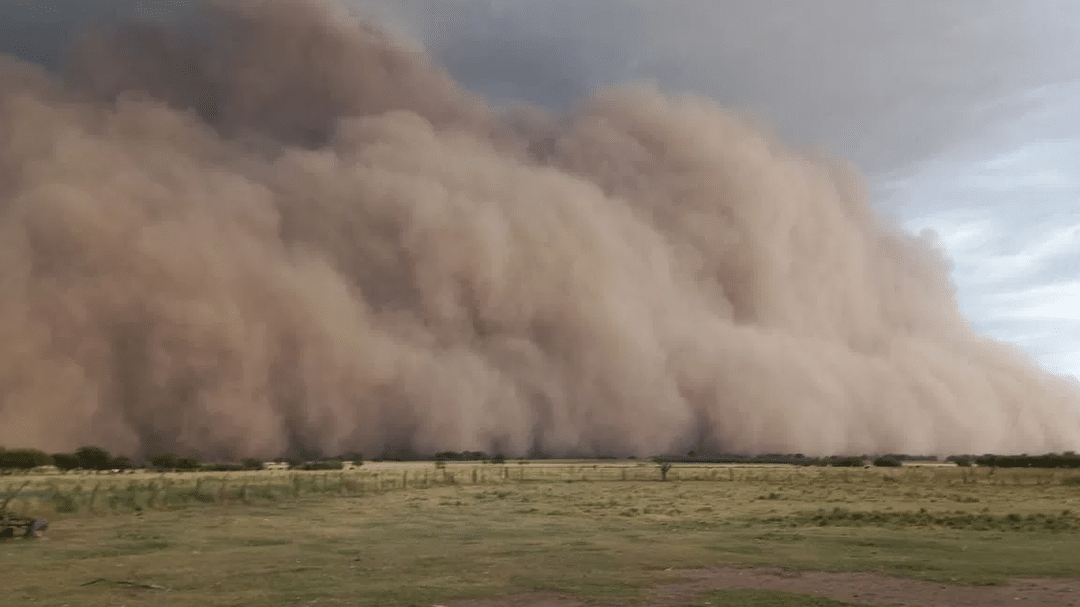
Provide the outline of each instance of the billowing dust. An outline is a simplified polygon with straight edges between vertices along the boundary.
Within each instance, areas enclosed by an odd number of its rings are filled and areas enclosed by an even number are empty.
[[[85,28],[57,74],[3,55],[0,66],[0,444],[63,450],[91,443],[132,455],[169,451],[223,458],[303,452],[480,450],[516,455],[644,455],[700,449],[735,452],[864,453],[1034,452],[1077,448],[1080,437],[1080,386],[1045,372],[1015,348],[977,335],[958,311],[948,260],[930,237],[909,235],[875,211],[854,171],[842,161],[800,153],[704,98],[669,96],[647,85],[601,89],[563,116],[524,106],[497,110],[462,89],[432,58],[400,45],[379,30],[309,1],[207,3],[192,21],[112,24]]]

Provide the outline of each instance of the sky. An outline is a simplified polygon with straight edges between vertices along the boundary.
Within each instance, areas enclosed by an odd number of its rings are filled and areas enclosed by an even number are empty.
[[[693,92],[754,116],[789,141],[851,160],[864,173],[874,205],[896,216],[911,232],[931,229],[952,259],[961,309],[980,331],[1024,347],[1051,371],[1080,377],[1080,163],[1080,12],[1080,3],[1070,0],[666,0],[345,0],[351,7],[383,18],[439,58],[462,83],[496,101],[525,100],[555,109],[567,108],[599,86],[651,79],[672,92]],[[17,28],[32,43],[19,42],[10,24],[46,23],[88,11],[86,3],[53,0],[51,12],[40,3],[4,1],[0,45],[31,47],[41,31]],[[142,0],[117,4],[143,17],[182,14],[184,2]]]
[[[765,0],[517,0],[374,0],[351,5],[386,16],[443,61],[463,83],[495,100],[525,100],[560,110],[599,86],[639,80],[654,80],[670,91],[698,93],[756,117],[786,140],[852,160],[865,176],[875,206],[894,215],[911,231],[933,230],[952,260],[960,307],[977,329],[1023,347],[1050,371],[1080,377],[1080,123],[1080,3],[1070,0]]]

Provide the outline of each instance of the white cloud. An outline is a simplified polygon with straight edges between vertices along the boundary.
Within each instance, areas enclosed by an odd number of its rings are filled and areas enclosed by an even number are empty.
[[[994,298],[998,305],[987,316],[1002,318],[1052,319],[1072,321],[1080,321],[1080,280],[1046,285],[1017,292],[997,294]]]

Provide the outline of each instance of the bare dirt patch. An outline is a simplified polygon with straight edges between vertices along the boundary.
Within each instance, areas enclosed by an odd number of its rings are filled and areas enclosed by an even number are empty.
[[[842,601],[874,605],[902,605],[916,607],[991,607],[1025,605],[1038,605],[1042,607],[1059,607],[1080,606],[1080,578],[1017,578],[1000,586],[972,586],[952,585],[866,573],[835,573],[804,571],[791,571],[778,568],[717,568],[715,569],[671,572],[688,581],[656,588],[647,604],[668,605],[708,590],[737,589],[771,590],[816,595]]]

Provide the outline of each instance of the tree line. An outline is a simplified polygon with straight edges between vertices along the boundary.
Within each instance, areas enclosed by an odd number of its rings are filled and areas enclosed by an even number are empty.
[[[129,469],[134,466],[129,458],[122,456],[113,456],[107,450],[97,447],[90,446],[80,448],[72,453],[62,453],[50,454],[37,449],[17,449],[7,450],[0,446],[0,471],[8,473],[18,470],[28,470],[43,466],[54,466],[63,471],[76,469],[95,470]]]
[[[1039,468],[1069,468],[1073,469],[1080,468],[1080,456],[1071,450],[1060,454],[1030,455],[1026,454],[1018,455],[1002,455],[986,454],[979,456],[970,455],[952,456],[946,458],[960,466],[969,466],[975,464],[981,467],[1004,468],[1018,468],[1022,467]]]
[[[161,471],[231,471],[264,469],[265,462],[249,457],[236,463],[204,462],[193,456],[179,456],[167,453],[155,455],[138,464],[124,455],[113,455],[108,450],[95,446],[82,447],[70,453],[49,453],[36,449],[6,449],[0,445],[0,474],[8,474],[51,465],[64,472],[75,470],[94,471],[125,471],[135,469],[151,469]],[[883,467],[901,466],[905,461],[940,461],[936,456],[898,454],[812,457],[801,454],[761,454],[755,455],[733,454],[701,454],[691,451],[683,456],[658,456],[651,459],[658,463],[784,464],[806,466],[861,467],[868,465]],[[975,465],[994,468],[1080,468],[1080,456],[1071,450],[1061,454],[1023,455],[951,455],[944,459],[961,467]],[[357,466],[365,461],[360,453],[350,452],[334,457],[313,457],[306,459],[279,457],[271,460],[290,469],[315,470],[341,470],[347,460]],[[445,451],[427,457],[394,455],[376,457],[371,461],[484,461],[492,463],[504,463],[506,458],[500,454],[490,455],[481,451]]]
[[[938,461],[938,456],[900,454],[862,455],[836,455],[820,457],[808,456],[800,453],[792,454],[773,453],[752,455],[742,454],[707,454],[691,451],[683,456],[660,456],[652,459],[658,461],[678,463],[743,464],[782,464],[802,466],[862,467],[869,463],[881,467],[893,467],[902,465],[906,461]]]
[[[126,456],[112,454],[106,449],[95,446],[82,447],[70,453],[47,453],[36,448],[9,449],[0,446],[0,474],[10,474],[21,471],[29,471],[39,467],[54,466],[62,472],[75,470],[92,471],[126,471],[136,469],[151,469],[161,471],[219,471],[262,470],[266,464],[260,459],[246,458],[237,463],[203,462],[199,458],[190,456],[182,457],[170,453],[158,454],[138,463]],[[356,465],[362,463],[362,455],[355,453],[347,453],[337,457],[303,461],[291,458],[278,457],[274,462],[283,464],[292,469],[324,470],[333,469],[342,469],[345,461],[351,461]]]
[[[72,453],[58,453],[50,454],[37,449],[18,449],[6,450],[0,445],[0,474],[9,474],[21,470],[25,471],[44,466],[54,466],[64,472],[73,470],[96,471],[125,471],[135,469],[149,469],[165,471],[230,471],[263,469],[266,462],[249,457],[237,463],[205,462],[194,456],[182,457],[169,453],[155,455],[142,462],[134,462],[126,456],[114,455],[102,448],[94,446],[81,447]],[[308,470],[338,470],[344,468],[344,461],[360,466],[365,459],[361,453],[347,452],[333,457],[327,457],[314,453],[308,453],[306,457],[278,457],[269,461],[291,469]],[[495,463],[505,463],[505,457],[500,454],[491,455],[481,451],[442,452],[426,456],[408,452],[388,451],[370,461],[457,461],[461,462],[484,461]]]

